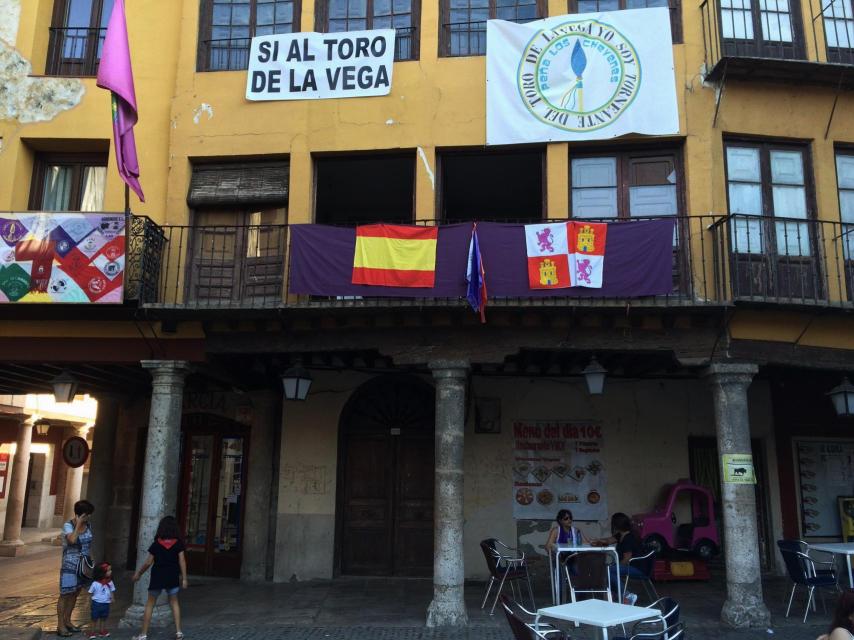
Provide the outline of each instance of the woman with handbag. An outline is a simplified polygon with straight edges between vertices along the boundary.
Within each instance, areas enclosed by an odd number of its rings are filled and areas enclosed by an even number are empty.
[[[71,624],[71,617],[80,590],[92,579],[94,564],[90,556],[90,551],[93,535],[89,521],[95,507],[85,499],[74,503],[74,517],[63,525],[62,538],[63,549],[60,576],[60,594],[57,605],[57,635],[61,637],[70,637],[73,632],[79,632],[81,628]]]

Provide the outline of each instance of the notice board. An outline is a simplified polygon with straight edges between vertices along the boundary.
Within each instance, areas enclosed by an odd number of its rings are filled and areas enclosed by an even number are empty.
[[[802,533],[804,537],[840,537],[841,531],[837,497],[854,494],[854,440],[819,440],[806,439],[795,441],[795,451],[801,501],[800,508]]]

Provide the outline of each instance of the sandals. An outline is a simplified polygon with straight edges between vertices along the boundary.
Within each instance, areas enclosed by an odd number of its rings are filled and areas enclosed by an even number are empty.
[[[178,640],[183,640],[184,638],[184,633],[179,631],[180,632],[176,632],[175,639]]]

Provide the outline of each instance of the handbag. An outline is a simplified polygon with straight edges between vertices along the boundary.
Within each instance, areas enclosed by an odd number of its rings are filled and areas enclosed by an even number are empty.
[[[77,569],[77,576],[88,580],[93,580],[94,570],[94,561],[87,556],[81,554]]]

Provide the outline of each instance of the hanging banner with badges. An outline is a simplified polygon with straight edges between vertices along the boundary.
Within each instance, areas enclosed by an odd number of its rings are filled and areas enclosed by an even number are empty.
[[[608,139],[627,134],[670,135],[679,133],[679,126],[669,12],[665,7],[582,14],[564,15],[522,24],[500,20],[487,21],[487,144],[501,144]]]
[[[125,265],[126,221],[124,214],[48,212],[31,212],[27,213],[0,213],[0,303],[122,303]]]

